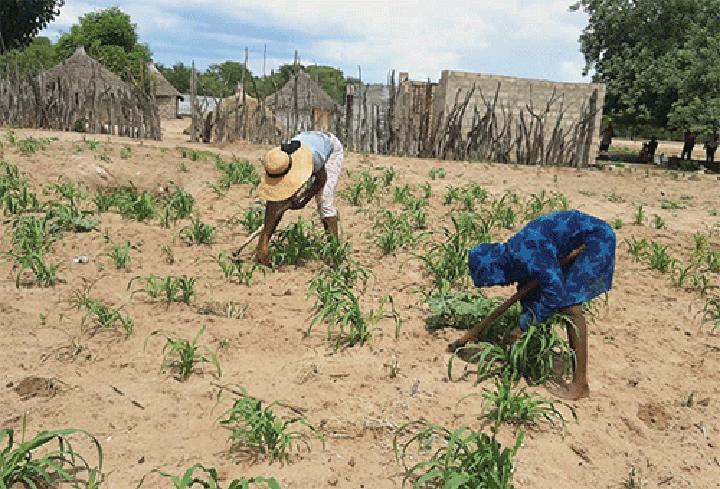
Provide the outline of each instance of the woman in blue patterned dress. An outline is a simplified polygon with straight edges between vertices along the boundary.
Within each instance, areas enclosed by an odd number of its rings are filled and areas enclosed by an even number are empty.
[[[587,328],[582,309],[582,304],[610,290],[614,271],[616,237],[611,226],[599,219],[578,211],[559,211],[538,218],[530,222],[506,243],[481,244],[469,251],[468,262],[471,276],[477,287],[505,285],[516,283],[520,286],[534,279],[539,281],[540,287],[521,300],[522,312],[515,338],[519,338],[531,323],[541,323],[557,312],[567,315],[573,324],[568,326],[568,339],[576,358],[573,380],[559,395],[574,400],[589,396],[589,386],[587,376],[588,359],[587,348]],[[573,263],[563,269],[560,265],[560,260],[582,245],[586,247]]]

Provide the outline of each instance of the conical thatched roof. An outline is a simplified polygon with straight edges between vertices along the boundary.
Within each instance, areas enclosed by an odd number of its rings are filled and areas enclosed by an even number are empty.
[[[165,97],[183,97],[180,93],[163,75],[157,68],[154,63],[148,63],[147,67],[150,76],[154,83],[156,92],[155,91],[156,96]]]
[[[81,45],[71,57],[47,71],[43,72],[46,80],[51,80],[61,78],[68,78],[86,83],[92,79],[102,82],[105,86],[115,88],[128,88],[128,85],[119,77],[113,73],[99,62],[86,54],[84,49]]]
[[[317,109],[331,110],[336,109],[338,105],[333,98],[324,91],[308,74],[303,71],[299,71],[296,76],[297,78],[297,87],[298,109],[302,111],[304,110]],[[295,77],[292,77],[279,91],[266,97],[266,106],[275,110],[283,108],[292,108],[293,104],[295,88]]]

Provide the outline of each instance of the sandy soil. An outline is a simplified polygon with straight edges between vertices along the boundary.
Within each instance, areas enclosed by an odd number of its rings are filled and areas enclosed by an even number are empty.
[[[471,379],[448,381],[446,344],[458,335],[456,331],[426,332],[422,293],[431,283],[409,251],[383,258],[373,243],[370,211],[395,206],[389,193],[370,210],[339,203],[345,235],[353,244],[355,259],[375,272],[363,302],[373,306],[384,294],[392,294],[404,323],[399,339],[394,338],[394,323],[386,319],[370,344],[334,354],[322,327],[303,339],[312,314],[312,299],[306,298],[307,282],[321,269],[319,264],[284,268],[259,279],[252,287],[228,284],[215,264],[196,263],[196,259],[231,248],[245,238],[241,227],[225,226],[224,221],[253,203],[248,187],[236,186],[221,200],[205,184],[219,177],[211,161],[184,161],[174,147],[189,144],[171,128],[162,143],[139,143],[100,136],[101,149],[77,151],[81,135],[17,130],[19,135],[59,136],[47,149],[26,157],[6,145],[4,159],[19,166],[38,190],[61,177],[85,183],[89,188],[130,183],[151,191],[171,181],[195,195],[203,220],[220,226],[219,236],[212,246],[188,247],[178,239],[179,229],[125,220],[115,214],[104,214],[98,232],[68,235],[53,247],[52,257],[63,262],[63,283],[54,288],[16,288],[9,264],[1,264],[0,427],[20,428],[25,413],[29,431],[78,427],[97,435],[105,449],[108,488],[131,488],[154,467],[177,473],[197,462],[217,467],[225,480],[245,475],[273,475],[285,488],[398,488],[403,474],[392,453],[393,427],[420,417],[449,426],[476,425],[481,401],[474,397],[457,404],[463,396],[480,390]],[[696,232],[711,233],[714,250],[720,246],[720,219],[709,212],[720,207],[717,177],[702,175],[695,178],[642,170],[607,171],[517,167],[349,154],[346,159],[347,170],[395,167],[399,184],[432,183],[431,224],[436,231],[449,224],[448,208],[441,204],[445,187],[475,181],[497,197],[509,188],[523,194],[544,190],[564,192],[573,207],[609,220],[620,218],[626,223],[618,232],[617,271],[608,306],[590,328],[591,399],[575,403],[580,423],[569,423],[565,434],[546,427],[530,430],[515,462],[517,488],[620,488],[634,466],[647,487],[720,488],[720,338],[700,323],[705,300],[696,292],[673,288],[670,278],[631,260],[623,241],[632,236],[658,240],[671,246],[675,256],[688,258]],[[308,420],[328,434],[325,449],[317,442],[284,465],[244,459],[229,449],[228,432],[215,422],[232,398],[226,393],[217,405],[218,383],[243,385],[251,394],[266,400],[282,399],[306,410]],[[170,330],[189,338],[206,325],[205,342],[218,351],[224,375],[217,380],[209,367],[184,382],[159,371],[162,340],[147,336],[156,329]],[[135,319],[135,332],[127,339],[110,334],[91,336],[81,331],[82,314],[72,309],[67,300],[85,281],[95,282],[92,295],[120,307]],[[192,275],[198,278],[198,296],[191,306],[154,304],[129,295],[127,284],[135,275]],[[130,272],[116,271],[101,254],[109,249],[102,235],[138,245]],[[249,305],[244,319],[228,319],[198,314],[197,306],[210,301],[235,301]],[[630,224],[639,204],[666,220],[667,230]],[[236,145],[215,151],[257,161],[264,148]],[[684,200],[687,210],[662,210],[662,199]],[[427,176],[432,167],[445,167],[448,177],[433,181]],[[163,259],[162,245],[172,248],[177,263],[169,266]],[[132,146],[132,157],[122,161],[118,152],[123,143]],[[81,254],[91,257],[89,264],[73,264],[71,257]],[[0,226],[6,250],[10,227],[7,221]],[[393,379],[389,372],[395,356],[400,370]],[[696,399],[692,408],[681,404],[691,393]],[[500,438],[510,441],[514,430],[505,428]],[[310,206],[299,214],[317,221]],[[97,159],[105,150],[111,161]],[[169,487],[152,481],[147,487]],[[507,295],[508,289],[491,292]]]

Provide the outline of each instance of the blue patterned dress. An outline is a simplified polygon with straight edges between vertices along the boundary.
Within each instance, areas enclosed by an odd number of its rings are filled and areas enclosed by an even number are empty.
[[[538,218],[530,222],[506,243],[480,244],[468,252],[468,263],[471,276],[477,287],[515,284],[521,285],[533,279],[540,281],[540,288],[522,300],[521,329],[525,332],[531,323],[542,323],[558,310],[588,301],[610,290],[614,271],[616,236],[610,225],[599,219],[578,211],[559,211]],[[582,254],[568,267],[562,270],[558,261],[583,244],[587,247]]]

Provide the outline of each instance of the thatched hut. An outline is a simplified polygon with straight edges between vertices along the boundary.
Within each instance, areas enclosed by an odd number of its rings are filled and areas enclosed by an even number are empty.
[[[79,46],[71,57],[52,68],[44,72],[44,79],[48,82],[64,79],[69,79],[75,81],[79,86],[93,81],[97,84],[110,89],[128,89],[129,87],[120,77],[113,73],[99,62],[88,55],[87,55],[83,46]]]
[[[155,91],[155,97],[158,107],[159,114],[162,119],[175,119],[180,117],[180,107],[179,103],[184,99],[180,93],[162,74],[152,62],[147,65],[149,75]]]
[[[265,99],[265,106],[271,110],[277,120],[283,124],[291,132],[317,129],[334,131],[337,123],[337,119],[340,112],[340,108],[333,98],[329,95],[304,71],[300,71],[279,90]]]

